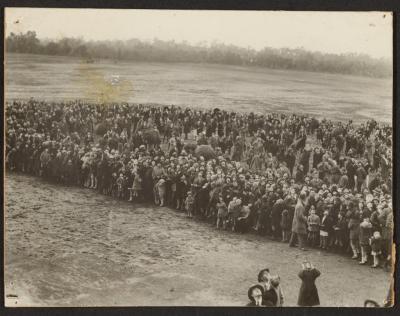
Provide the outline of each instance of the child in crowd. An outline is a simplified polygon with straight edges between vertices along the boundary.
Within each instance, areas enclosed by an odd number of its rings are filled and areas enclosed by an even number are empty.
[[[375,231],[370,239],[371,253],[373,257],[373,263],[372,268],[377,268],[379,265],[379,258],[382,252],[382,239],[379,231]]]
[[[120,199],[124,198],[123,197],[123,188],[125,180],[123,174],[121,173],[117,179],[116,181],[117,187],[117,197]]]
[[[332,227],[332,220],[330,216],[329,215],[329,211],[327,210],[325,210],[321,221],[320,230],[320,248],[321,248],[325,250],[328,248],[328,241],[330,228]]]
[[[282,242],[289,242],[292,223],[291,223],[289,215],[289,211],[286,209],[284,209],[282,213],[281,223],[282,233]]]
[[[360,233],[359,238],[361,249],[361,253],[362,257],[360,262],[359,264],[363,265],[367,263],[368,259],[369,241],[372,235],[372,224],[370,223],[370,219],[369,217],[365,217],[360,225]]]
[[[160,204],[161,207],[165,205],[166,187],[166,182],[164,178],[165,177],[161,177],[161,179],[159,179],[156,185],[158,196]]]
[[[191,218],[193,217],[193,213],[194,199],[191,191],[188,191],[187,196],[185,202],[185,207],[187,214],[187,216]]]
[[[139,198],[141,190],[142,190],[142,179],[138,172],[135,172],[134,174],[134,178],[132,188],[132,194],[135,199]],[[129,199],[132,200],[132,199],[133,198]]]
[[[216,228],[218,229],[220,226],[221,223],[224,230],[226,227],[226,221],[228,213],[226,204],[224,201],[222,196],[220,194],[219,199],[219,200],[216,206],[217,206],[217,219]]]
[[[112,178],[111,195],[114,197],[116,197],[118,193],[117,174],[115,173],[112,174]]]
[[[185,210],[185,199],[187,195],[187,193],[189,189],[189,184],[185,175],[182,175],[177,183],[176,188],[176,195],[177,205],[177,209],[183,211]]]
[[[314,247],[317,245],[318,237],[318,236],[320,232],[320,224],[321,224],[319,216],[316,213],[314,205],[312,205],[310,209],[310,214],[307,219],[308,229],[308,241],[310,245],[310,246]]]
[[[347,229],[347,225],[348,225],[345,217],[343,213],[339,212],[338,216],[338,220],[336,224],[337,225],[334,225],[335,238],[334,245],[336,249],[345,249],[345,245],[347,244],[345,241],[346,231],[348,234]]]

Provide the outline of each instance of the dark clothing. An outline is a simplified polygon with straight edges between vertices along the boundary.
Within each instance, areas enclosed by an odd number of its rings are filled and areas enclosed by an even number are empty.
[[[312,269],[308,270],[302,270],[298,275],[302,282],[299,294],[298,301],[298,306],[313,306],[320,305],[319,297],[317,288],[315,284],[315,280],[320,276],[320,272],[316,269]]]
[[[270,306],[276,306],[278,299],[278,297],[276,291],[272,288],[269,289],[264,291],[263,296],[263,305]]]

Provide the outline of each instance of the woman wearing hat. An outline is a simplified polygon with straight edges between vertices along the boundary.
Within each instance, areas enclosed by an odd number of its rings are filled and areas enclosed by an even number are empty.
[[[265,306],[263,301],[264,289],[261,284],[257,284],[252,286],[248,289],[248,297],[250,301],[246,306],[249,307],[261,307]]]

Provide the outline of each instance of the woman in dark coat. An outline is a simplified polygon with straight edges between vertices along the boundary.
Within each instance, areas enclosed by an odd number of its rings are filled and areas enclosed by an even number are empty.
[[[303,267],[302,271],[300,271],[298,275],[302,282],[299,294],[298,301],[298,306],[315,306],[320,305],[319,297],[317,288],[315,284],[315,280],[320,276],[320,272],[312,266],[310,262],[303,263]]]

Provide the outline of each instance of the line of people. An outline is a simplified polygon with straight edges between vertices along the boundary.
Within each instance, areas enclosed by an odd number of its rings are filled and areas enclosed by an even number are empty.
[[[374,268],[380,264],[379,259],[386,263],[390,262],[393,222],[391,188],[391,166],[392,129],[373,120],[357,126],[350,121],[346,124],[297,115],[273,114],[264,115],[235,113],[219,110],[195,110],[187,108],[120,104],[100,105],[81,101],[56,103],[31,100],[6,102],[6,165],[8,169],[39,176],[54,182],[90,188],[122,200],[148,202],[187,212],[188,217],[202,218],[215,224],[216,228],[242,233],[253,231],[290,244],[305,250],[306,246],[352,253],[354,259],[361,257],[361,263],[365,264],[372,254]],[[312,147],[307,143],[311,139],[316,139]]]

